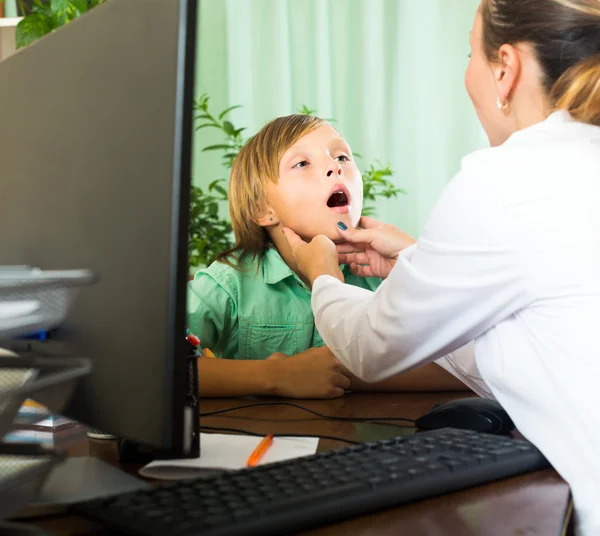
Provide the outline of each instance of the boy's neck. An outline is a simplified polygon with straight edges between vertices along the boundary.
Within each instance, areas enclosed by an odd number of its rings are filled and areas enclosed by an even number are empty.
[[[310,283],[298,269],[297,264],[295,260],[290,247],[282,231],[283,226],[277,224],[273,229],[269,229],[268,233],[277,250],[284,261],[287,265],[307,286],[309,288],[311,287]]]

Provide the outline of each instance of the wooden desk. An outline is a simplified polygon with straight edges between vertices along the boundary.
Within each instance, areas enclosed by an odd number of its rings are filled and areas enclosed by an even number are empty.
[[[570,497],[568,486],[553,469],[530,474],[380,512],[304,533],[304,536],[395,536],[403,534],[414,536],[468,536],[475,535],[498,536],[510,535],[527,536],[559,536],[562,532]],[[322,420],[292,407],[272,406],[253,408],[202,419],[203,425],[243,429],[259,433],[291,433],[327,435],[361,441],[413,433],[413,429],[406,427],[399,428],[372,424]],[[368,394],[356,393],[331,401],[293,401],[325,414],[349,417],[377,417],[390,416],[415,418],[428,411],[434,404],[455,398],[465,397],[465,393],[403,394]],[[62,516],[35,521],[35,525],[46,530],[53,535],[109,535],[100,526],[75,516]],[[83,440],[70,449],[73,455],[91,454],[116,465],[116,448],[114,443],[90,440]],[[207,412],[236,406],[253,401],[235,399],[201,400],[201,412]],[[319,441],[319,451],[345,446],[343,442],[328,439]]]

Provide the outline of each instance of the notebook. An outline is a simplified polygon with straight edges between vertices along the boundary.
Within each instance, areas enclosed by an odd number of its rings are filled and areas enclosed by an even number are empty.
[[[150,463],[140,469],[139,474],[144,477],[153,479],[178,480],[197,477],[215,470],[233,470],[245,468],[247,459],[263,438],[252,436],[217,434],[206,434],[202,433],[200,438],[201,454],[200,458],[169,460],[158,460]],[[275,437],[269,449],[259,463],[261,465],[311,455],[316,452],[319,439],[310,437]]]

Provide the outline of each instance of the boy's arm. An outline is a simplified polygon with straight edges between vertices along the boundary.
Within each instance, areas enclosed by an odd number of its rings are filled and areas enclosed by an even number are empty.
[[[235,397],[255,395],[274,395],[276,382],[272,372],[272,364],[267,361],[216,359],[203,357],[198,359],[199,392],[201,397]]]
[[[472,342],[433,362],[377,383],[369,384],[357,378],[348,372],[348,376],[351,380],[351,389],[359,391],[472,391],[485,398],[493,398],[493,395],[480,374],[475,360],[474,343]]]
[[[204,357],[198,359],[199,385],[199,393],[201,397],[234,397],[254,395],[271,395],[283,397],[328,399],[342,396],[351,383],[342,371],[343,368],[327,348],[313,348],[291,357],[275,354],[268,359],[259,361],[219,359]]]
[[[315,348],[289,358],[279,360],[269,359],[262,361],[198,358],[199,382],[199,393],[202,398],[252,396],[278,396],[296,398],[332,398],[343,395],[344,388],[354,391],[392,392],[429,391],[463,391],[470,390],[462,382],[434,363],[419,368],[377,383],[369,384],[357,378],[347,371],[338,368]]]
[[[392,392],[441,391],[470,391],[469,387],[451,374],[435,363],[430,363],[404,373],[402,373],[382,381],[374,383],[368,383],[361,380],[348,371],[343,371],[350,379],[350,391]]]
[[[233,397],[257,395],[274,395],[283,397],[324,399],[342,396],[349,385],[349,380],[342,372],[342,366],[327,349],[313,348],[290,358],[278,359],[283,355],[277,354],[266,360],[238,360],[203,357],[198,359],[199,393],[201,397]],[[188,324],[191,332],[200,338],[202,346],[218,351],[219,355],[227,356],[236,346],[231,342],[237,340],[238,332],[236,293],[226,289],[205,272],[199,272],[188,287]]]

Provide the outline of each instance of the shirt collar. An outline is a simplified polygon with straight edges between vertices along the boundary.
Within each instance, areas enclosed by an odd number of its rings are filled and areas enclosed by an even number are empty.
[[[272,285],[276,284],[290,277],[297,277],[294,271],[288,266],[274,247],[269,247],[262,258],[262,269],[263,277],[266,283]]]
[[[574,120],[568,111],[563,110],[559,110],[552,113],[544,120],[514,133],[504,142],[504,146],[516,145],[521,141],[525,139],[526,140],[537,133],[546,131],[549,132],[553,131],[555,128],[559,128],[563,125],[574,122]]]
[[[292,277],[304,285],[304,284],[294,271],[288,266],[282,258],[277,249],[273,247],[269,247],[262,258],[262,272],[264,281],[270,285],[276,284],[290,277]],[[341,268],[345,277],[349,273],[349,266],[344,265]]]

